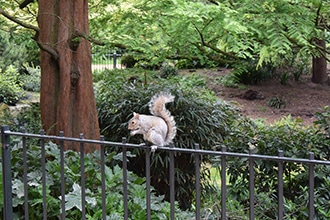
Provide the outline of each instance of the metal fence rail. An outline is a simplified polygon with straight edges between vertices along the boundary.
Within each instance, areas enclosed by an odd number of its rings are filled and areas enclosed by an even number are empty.
[[[150,148],[146,146],[126,143],[126,139],[124,137],[121,143],[104,141],[103,137],[97,140],[84,139],[83,135],[78,138],[73,138],[65,137],[62,131],[59,136],[52,136],[46,135],[42,132],[39,134],[33,134],[22,132],[11,132],[7,126],[3,126],[1,130],[2,154],[3,189],[3,200],[4,204],[3,211],[4,214],[3,219],[13,219],[12,190],[11,146],[10,139],[11,136],[22,138],[22,146],[24,165],[24,175],[23,179],[24,185],[24,205],[25,219],[28,219],[29,214],[28,205],[28,195],[26,154],[27,150],[26,141],[27,138],[34,138],[40,140],[42,168],[43,206],[43,219],[47,219],[46,182],[45,140],[58,140],[60,149],[60,156],[61,200],[61,219],[66,219],[65,206],[65,184],[64,159],[63,142],[80,142],[80,147],[81,197],[82,219],[86,219],[85,212],[86,203],[85,199],[84,152],[84,148],[86,144],[96,144],[100,146],[101,169],[102,209],[102,219],[106,219],[107,214],[106,209],[105,160],[105,151],[106,147],[116,147],[121,148],[122,152],[123,184],[124,219],[128,219],[129,213],[128,205],[127,162],[127,150],[131,148],[137,148],[146,151],[145,161],[146,177],[146,219],[151,220],[150,177]],[[274,161],[278,162],[278,219],[283,219],[284,214],[283,191],[283,162],[289,162],[307,164],[309,168],[309,219],[313,220],[315,215],[314,192],[314,165],[323,165],[330,166],[330,161],[314,160],[314,154],[310,153],[308,159],[291,158],[285,157],[283,151],[280,150],[278,156],[259,155],[254,153],[254,149],[250,149],[249,154],[227,152],[224,146],[221,151],[200,150],[198,143],[191,149],[185,149],[172,147],[158,147],[157,151],[168,151],[170,158],[169,172],[170,174],[170,214],[169,219],[176,219],[175,212],[174,201],[175,197],[174,174],[175,152],[193,154],[195,159],[196,191],[196,219],[200,219],[201,196],[200,170],[201,166],[200,157],[204,155],[216,156],[221,158],[221,219],[227,219],[226,204],[227,191],[226,180],[226,163],[227,157],[249,158],[249,189],[250,193],[249,206],[249,214],[250,219],[255,219],[254,204],[255,199],[254,184],[255,175],[254,168],[254,163],[256,159]]]

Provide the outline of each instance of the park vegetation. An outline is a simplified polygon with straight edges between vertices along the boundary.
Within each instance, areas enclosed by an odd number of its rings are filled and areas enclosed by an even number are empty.
[[[71,78],[59,84],[69,86],[72,94],[86,95],[89,101],[84,100],[99,116],[94,121],[93,133],[102,133],[108,141],[119,141],[126,136],[131,143],[142,143],[141,137],[129,137],[127,123],[133,111],[149,114],[147,104],[153,94],[165,90],[176,96],[175,102],[167,105],[177,121],[178,133],[174,142],[177,148],[193,148],[196,142],[203,149],[219,151],[223,145],[231,152],[248,153],[249,147],[254,146],[257,154],[277,155],[279,150],[283,150],[286,157],[307,158],[308,152],[315,152],[315,159],[330,160],[330,111],[328,106],[316,113],[317,120],[314,125],[304,126],[300,121],[289,116],[271,125],[267,125],[242,116],[239,110],[215,96],[207,87],[205,79],[198,72],[181,74],[180,67],[188,69],[226,67],[232,68],[233,72],[218,82],[228,86],[243,84],[261,83],[272,76],[276,68],[290,67],[297,81],[301,74],[306,74],[306,66],[312,65],[311,81],[326,85],[324,73],[326,63],[330,5],[326,2],[317,0],[281,1],[259,1],[245,0],[238,3],[231,1],[110,1],[90,1],[90,36],[73,31],[63,54],[57,53],[62,47],[46,48],[37,40],[31,41],[30,36],[43,30],[36,29],[37,2],[31,1],[20,10],[17,4],[10,4],[6,1],[1,0],[0,13],[8,19],[0,18],[1,29],[0,34],[0,125],[9,124],[12,130],[18,131],[24,126],[28,132],[37,133],[44,127],[48,109],[41,110],[41,104],[37,103],[14,113],[7,107],[26,100],[34,93],[44,94],[42,109],[54,102],[54,96],[45,97],[45,82],[49,76],[45,74],[45,66],[53,65],[58,75],[64,74],[56,69],[58,65],[68,73],[86,74],[89,79],[79,86]],[[82,41],[87,49],[83,57],[90,56],[89,43],[103,44],[94,39],[100,39],[105,45],[123,51],[127,69],[98,71],[93,72],[93,79],[89,69],[85,72],[76,71],[75,55]],[[227,168],[228,178],[228,218],[233,219],[248,219],[248,161],[239,159],[229,159]],[[290,219],[306,219],[308,214],[307,204],[308,196],[306,167],[288,163],[285,167],[285,218]],[[256,216],[260,219],[275,219],[277,207],[277,172],[274,168],[275,164],[267,161],[256,161]],[[188,220],[193,215],[195,198],[194,189],[194,161],[190,155],[176,154],[176,215]],[[203,190],[202,215],[203,219],[216,219],[221,215],[219,176],[221,159],[204,156],[202,162],[202,186]],[[169,216],[168,191],[168,155],[158,150],[152,157],[152,213],[152,219],[164,219]],[[144,208],[145,192],[144,163],[144,152],[136,150],[130,152],[129,173],[129,197],[133,199],[129,202],[130,219],[143,219],[145,212]],[[121,199],[122,170],[117,155],[121,151],[108,151],[106,170],[108,191],[114,192],[107,195],[107,208],[110,219],[121,219],[123,215],[123,205]],[[28,144],[30,219],[40,219],[42,215],[40,161],[36,160],[41,152],[36,141]],[[68,219],[81,219],[81,208],[77,199],[80,195],[78,153],[69,149],[64,155],[67,161],[66,172],[70,181],[66,182],[67,214]],[[89,153],[86,159],[87,219],[99,219],[101,213],[95,207],[100,207],[100,178],[97,165],[99,161],[97,151]],[[46,145],[48,181],[47,197],[50,219],[56,219],[60,211],[58,168],[59,155],[56,143],[50,143]],[[329,219],[330,167],[316,166],[315,210],[317,219]],[[16,218],[21,218],[23,213],[21,139],[14,139],[12,148],[14,209]],[[56,55],[70,57],[70,68],[57,60]],[[93,96],[79,92],[86,84]],[[62,117],[46,127],[46,132],[58,120],[64,121],[68,118]],[[39,25],[45,27],[48,23],[40,17]],[[15,20],[15,16],[24,18],[25,23]],[[281,75],[281,82],[285,86],[286,76]],[[38,47],[44,59],[38,60]],[[77,110],[79,101],[71,103]],[[88,120],[80,120],[79,123],[90,124]],[[85,65],[92,64],[88,57]],[[28,28],[23,30],[17,24]],[[86,15],[81,15],[86,23]],[[70,114],[79,114],[71,110]],[[52,44],[57,45],[56,39]]]
[[[258,154],[277,155],[280,148],[287,157],[307,158],[308,152],[314,152],[317,159],[329,160],[329,127],[330,113],[328,108],[322,109],[316,115],[318,119],[313,126],[304,127],[300,120],[287,117],[270,126],[243,117],[236,108],[219,99],[207,88],[205,79],[196,73],[187,75],[175,72],[163,78],[161,72],[139,69],[127,69],[125,70],[107,70],[93,74],[101,132],[107,140],[120,142],[122,137],[127,137],[130,143],[141,143],[140,137],[129,137],[127,122],[133,111],[149,114],[146,103],[156,91],[171,91],[176,97],[175,102],[167,106],[176,118],[178,128],[178,134],[175,143],[176,147],[193,148],[195,143],[199,143],[202,149],[219,150],[226,145],[229,151],[247,153],[252,144]],[[234,219],[248,219],[248,160],[228,159],[228,212],[228,216]],[[285,214],[287,218],[305,219],[308,214],[306,203],[308,196],[306,167],[288,163],[285,167]],[[275,219],[277,210],[277,173],[274,162],[256,161],[256,217]],[[204,156],[202,164],[202,186],[203,190],[202,215],[207,219],[220,217],[220,188],[219,184],[220,158]],[[193,216],[194,192],[194,162],[190,155],[176,154],[176,186],[177,212],[182,216]],[[169,214],[168,196],[168,155],[158,150],[151,158],[152,183],[156,194],[152,194],[152,200],[155,204],[152,214],[154,219],[162,219]],[[135,198],[129,206],[132,220],[143,215],[140,201],[145,201],[145,182],[143,170],[138,167],[144,167],[144,151],[133,150],[129,159],[130,197]],[[67,151],[65,156],[68,161],[67,171],[70,181],[66,182],[68,204],[72,204],[67,208],[68,218],[80,218],[81,211],[77,198],[80,192],[79,177],[75,175],[79,170],[79,166],[75,161],[79,159],[79,154],[73,151]],[[87,212],[90,219],[97,218],[101,214],[93,209],[100,201],[100,178],[97,174],[99,153],[88,154],[85,165],[87,174],[92,177],[87,180]],[[56,176],[59,157],[58,149],[54,143],[49,143],[46,148],[47,158],[53,158],[47,162],[50,184],[48,198],[50,206],[50,216],[59,215],[59,190]],[[0,119],[10,125],[14,131],[26,126],[29,132],[37,132],[41,129],[39,104],[37,104],[14,116],[8,113]],[[317,165],[316,198],[316,213],[319,218],[329,218],[327,199],[329,195],[329,168]],[[21,171],[21,140],[15,138],[13,152],[14,167],[18,167],[14,177],[14,194],[18,196],[15,205],[15,210],[19,216],[23,206]],[[107,170],[109,177],[108,189],[115,192],[120,192],[122,171],[116,155],[121,151],[107,151]],[[41,178],[36,178],[31,183],[29,195],[31,199],[32,216],[38,217],[42,213],[41,200]],[[31,143],[28,148],[29,152],[28,164],[31,175],[37,175],[41,162],[35,159],[40,149],[37,143]],[[106,207],[112,213],[111,217],[120,219],[123,204],[109,202]],[[113,193],[106,196],[108,201],[119,201],[120,193]]]

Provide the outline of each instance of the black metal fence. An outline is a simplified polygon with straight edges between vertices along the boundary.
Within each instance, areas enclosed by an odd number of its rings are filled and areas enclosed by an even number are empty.
[[[119,54],[116,50],[110,49],[108,49],[107,52],[101,51],[98,52],[98,51],[92,54],[92,70],[95,71],[93,70],[101,71],[107,69],[117,69],[117,68],[121,69],[122,68],[121,61],[121,57],[122,55],[119,51]]]
[[[23,164],[24,174],[23,180],[24,184],[24,207],[25,219],[28,219],[29,213],[28,205],[29,201],[28,195],[26,153],[27,153],[26,139],[31,138],[40,140],[42,174],[43,202],[43,219],[47,219],[46,182],[46,169],[45,146],[45,141],[50,140],[59,141],[60,154],[61,202],[61,219],[66,219],[65,198],[65,179],[64,164],[65,166],[63,144],[65,142],[76,142],[80,143],[80,149],[81,195],[82,219],[86,219],[85,213],[85,208],[86,204],[85,199],[84,150],[85,144],[95,144],[100,146],[101,169],[102,183],[102,219],[106,219],[108,214],[106,211],[106,198],[105,164],[105,148],[110,147],[116,147],[121,148],[122,152],[123,183],[122,190],[124,209],[124,219],[128,219],[129,213],[128,204],[127,153],[127,149],[134,148],[142,149],[146,151],[145,163],[146,177],[146,214],[145,219],[151,219],[150,178],[150,148],[142,145],[128,144],[124,137],[122,143],[104,141],[102,137],[98,140],[84,139],[82,134],[80,138],[73,138],[65,137],[62,132],[59,136],[48,136],[41,132],[41,134],[33,134],[22,132],[11,132],[7,126],[3,126],[1,130],[2,154],[3,193],[3,219],[13,219],[12,177],[11,156],[11,137],[18,137],[22,139]],[[284,183],[283,179],[284,163],[296,163],[308,165],[309,181],[309,199],[308,204],[310,220],[314,219],[315,215],[314,190],[314,176],[315,174],[314,165],[321,165],[330,166],[330,161],[314,160],[314,154],[310,153],[308,159],[291,158],[285,157],[283,151],[279,151],[278,156],[259,155],[254,153],[254,149],[250,149],[249,154],[227,152],[224,146],[221,151],[200,150],[197,143],[193,149],[184,149],[172,147],[158,147],[157,151],[168,151],[170,158],[169,172],[170,176],[170,215],[167,219],[178,219],[175,212],[175,198],[174,173],[175,153],[178,152],[182,153],[193,154],[195,159],[195,174],[196,178],[195,185],[196,194],[195,215],[195,219],[201,219],[201,184],[200,180],[201,156],[205,155],[221,157],[221,219],[227,219],[226,203],[227,193],[226,177],[227,158],[231,157],[248,158],[249,164],[249,219],[255,219],[255,188],[254,184],[255,176],[255,160],[268,160],[277,162],[278,178],[278,219],[284,219],[284,208],[283,193]]]

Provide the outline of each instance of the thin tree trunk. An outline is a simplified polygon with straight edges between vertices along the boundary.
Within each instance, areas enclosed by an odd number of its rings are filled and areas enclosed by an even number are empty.
[[[325,57],[320,55],[319,57],[313,57],[312,64],[312,82],[319,84],[326,84],[328,80],[327,73],[327,62]],[[326,50],[326,44],[325,39],[321,40],[315,40],[318,46],[319,46],[325,50]]]
[[[99,127],[93,87],[91,65],[91,53],[90,42],[81,37],[81,33],[85,34],[89,34],[88,21],[88,0],[71,0],[67,1],[51,0],[39,0],[38,24],[40,29],[38,43],[41,49],[40,57],[41,65],[41,95],[40,99],[42,123],[45,130],[48,134],[59,134],[59,131],[63,131],[65,136],[72,137],[79,137],[80,133],[83,133],[85,138],[99,139]],[[79,150],[79,144],[65,144],[66,149]],[[97,146],[88,146],[86,152],[92,151],[98,148]]]

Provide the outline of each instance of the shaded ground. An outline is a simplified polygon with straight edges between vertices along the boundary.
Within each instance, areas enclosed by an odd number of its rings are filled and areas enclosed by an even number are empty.
[[[315,84],[310,81],[311,77],[310,75],[301,76],[300,81],[294,81],[293,79],[289,79],[286,85],[282,85],[279,79],[274,79],[268,80],[257,85],[241,86],[238,88],[232,88],[224,87],[216,83],[216,78],[229,72],[225,69],[219,69],[214,71],[206,70],[202,71],[207,78],[209,87],[221,98],[236,106],[241,110],[242,114],[254,119],[260,118],[265,119],[268,123],[272,123],[276,120],[278,120],[285,116],[290,115],[295,118],[301,118],[306,125],[311,125],[315,119],[314,114],[326,105],[330,105],[330,86],[323,86]],[[273,108],[268,105],[269,100],[275,97],[277,97],[285,101],[286,106],[281,108]],[[254,98],[255,98],[250,100],[247,98]]]

